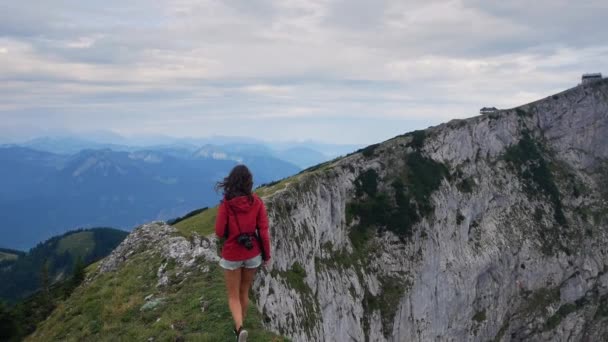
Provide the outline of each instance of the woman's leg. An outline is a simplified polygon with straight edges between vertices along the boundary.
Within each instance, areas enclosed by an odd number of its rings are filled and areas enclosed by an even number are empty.
[[[241,268],[234,270],[226,270],[224,271],[226,286],[228,297],[229,307],[233,317],[235,323],[235,327],[237,330],[242,327],[243,321],[242,309],[240,301]]]
[[[249,301],[249,290],[253,281],[255,274],[257,270],[256,268],[242,268],[240,287],[240,303],[242,311],[242,318],[244,322],[245,318]]]

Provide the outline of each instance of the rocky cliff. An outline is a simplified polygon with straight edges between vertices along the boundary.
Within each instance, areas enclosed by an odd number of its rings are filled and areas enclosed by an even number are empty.
[[[608,81],[582,86],[518,108],[448,123],[395,138],[297,177],[283,189],[268,198],[276,257],[272,270],[257,279],[258,307],[266,317],[269,327],[298,341],[489,341],[528,340],[551,341],[600,341],[608,335]]]
[[[252,310],[248,322],[258,340],[281,339],[268,331],[301,341],[602,341],[608,334],[608,80],[578,87],[525,106],[415,131],[369,147],[258,190],[269,208],[274,259],[272,265],[258,274],[254,286],[256,310]],[[32,336],[32,340],[130,337],[149,340],[180,339],[218,340],[229,336],[230,320],[223,292],[221,273],[216,264],[216,239],[203,237],[211,234],[216,210],[212,208],[171,227],[158,222],[136,229],[89,277],[86,283]]]

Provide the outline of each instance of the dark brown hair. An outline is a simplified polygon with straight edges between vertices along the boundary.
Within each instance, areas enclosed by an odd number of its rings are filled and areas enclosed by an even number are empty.
[[[215,187],[216,191],[222,190],[223,194],[227,200],[240,196],[249,196],[250,201],[253,201],[252,189],[253,185],[253,178],[251,173],[245,165],[240,164],[236,166],[231,170],[230,174],[221,181],[217,182]]]

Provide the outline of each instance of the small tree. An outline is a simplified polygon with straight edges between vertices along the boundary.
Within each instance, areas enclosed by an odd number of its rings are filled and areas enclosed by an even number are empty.
[[[85,277],[85,265],[82,259],[82,257],[78,257],[75,262],[73,268],[72,277],[71,279],[73,288],[74,288],[81,284]]]

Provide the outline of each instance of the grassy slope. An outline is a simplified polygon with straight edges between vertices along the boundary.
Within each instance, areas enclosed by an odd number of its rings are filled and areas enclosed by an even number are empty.
[[[119,271],[104,274],[89,284],[78,288],[71,297],[61,304],[27,341],[61,340],[70,341],[92,340],[99,341],[147,341],[151,336],[157,341],[170,341],[182,337],[187,341],[226,341],[232,338],[232,321],[226,298],[222,271],[216,264],[209,265],[209,271],[194,270],[184,283],[172,282],[167,288],[161,289],[156,288],[157,278],[156,273],[161,262],[158,256],[144,252],[134,256]],[[189,236],[194,232],[203,235],[210,235],[213,231],[217,208],[212,208],[175,225],[182,235]],[[261,324],[263,318],[251,303],[245,324],[250,332],[250,341],[283,341],[284,339],[264,330]],[[163,302],[156,310],[140,310],[145,303],[144,298],[151,294],[156,298],[164,298]],[[86,271],[93,272],[96,267],[90,266]]]
[[[3,252],[0,251],[0,261],[7,260],[16,260],[18,257],[18,255],[9,253]]]
[[[68,252],[75,258],[79,257],[83,258],[91,252],[95,246],[94,235],[93,231],[84,231],[66,236],[60,240],[57,246],[57,254]]]

